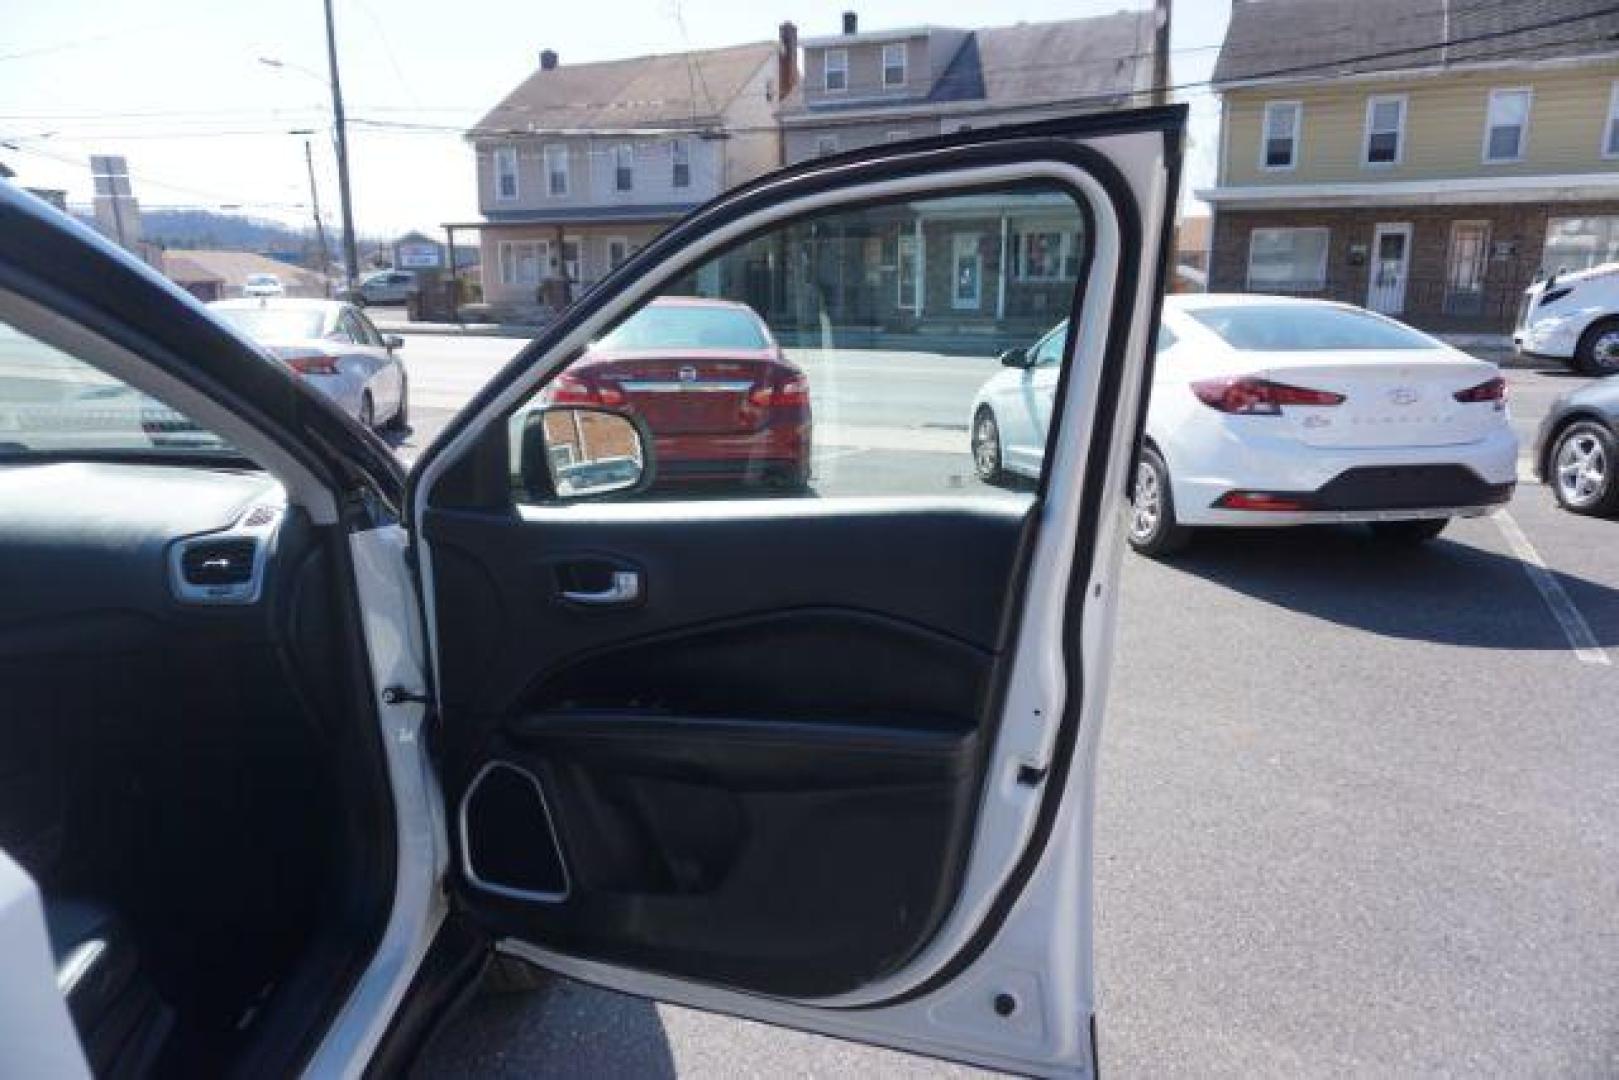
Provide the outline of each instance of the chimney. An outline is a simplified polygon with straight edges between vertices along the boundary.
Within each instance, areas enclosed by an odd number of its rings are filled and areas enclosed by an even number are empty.
[[[799,81],[798,54],[798,29],[792,21],[784,21],[779,28],[779,40],[780,44],[778,57],[777,100],[783,100]]]
[[[846,35],[853,35],[858,33],[858,16],[856,11],[845,11],[842,15],[842,32]]]
[[[558,54],[554,50],[546,49],[541,52],[539,57],[540,61],[540,70],[547,71],[555,70],[558,66],[559,60]]]

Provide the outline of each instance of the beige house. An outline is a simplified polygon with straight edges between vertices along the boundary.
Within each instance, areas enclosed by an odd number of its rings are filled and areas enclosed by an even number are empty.
[[[781,158],[774,111],[782,89],[793,81],[797,59],[777,41],[578,65],[564,65],[552,50],[541,53],[539,66],[466,135],[476,151],[480,221],[449,226],[480,230],[483,295],[494,310],[509,317],[540,316],[588,289],[675,220],[722,192],[774,168]]]
[[[845,12],[840,33],[803,39],[804,79],[784,99],[779,114],[787,163],[838,152],[905,139],[1147,103],[1144,94],[1151,85],[1153,26],[1151,11],[1120,12],[1095,17],[972,29],[930,25],[861,30],[856,12]]]
[[[254,253],[234,251],[166,249],[159,252],[163,274],[200,299],[206,301],[241,297],[248,276],[258,274],[272,274],[279,279],[288,297],[321,298],[328,296],[326,279],[317,272]]]
[[[1527,0],[1513,6],[1490,0],[1237,0],[1214,76],[1223,110],[1217,187],[1197,193],[1214,207],[1210,289],[1320,295],[1351,301],[1430,327],[1495,331],[1509,329],[1525,285],[1539,273],[1619,259],[1619,16],[1597,0]]]

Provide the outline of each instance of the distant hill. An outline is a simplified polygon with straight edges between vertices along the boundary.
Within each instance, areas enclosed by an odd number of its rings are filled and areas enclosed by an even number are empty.
[[[312,229],[295,229],[279,222],[240,215],[217,213],[200,210],[173,209],[169,210],[142,210],[142,233],[146,240],[166,247],[258,251],[299,251],[313,245]]]
[[[314,227],[293,227],[277,221],[244,215],[193,209],[143,209],[141,214],[143,239],[166,248],[243,251],[260,253],[313,266],[317,263]],[[361,234],[359,241],[363,265],[370,265],[372,255],[380,248],[387,248],[393,238]],[[478,248],[457,244],[457,263],[463,267],[478,262]],[[340,258],[340,238],[335,224],[328,222],[327,240],[332,260]],[[88,208],[74,207],[75,215],[94,226],[94,217]]]

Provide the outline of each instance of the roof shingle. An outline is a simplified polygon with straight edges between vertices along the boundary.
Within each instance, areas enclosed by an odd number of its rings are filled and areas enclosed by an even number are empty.
[[[1331,75],[1455,66],[1485,61],[1530,60],[1619,52],[1619,14],[1608,0],[1427,0],[1233,0],[1231,20],[1213,77],[1215,85],[1258,78],[1317,78]],[[1465,42],[1441,48],[1443,41]]]
[[[774,63],[778,46],[767,41],[723,48],[572,65],[562,64],[550,70],[536,70],[500,102],[468,133],[471,137],[509,132],[618,130],[676,124],[697,127],[717,123],[724,110],[765,62]]]

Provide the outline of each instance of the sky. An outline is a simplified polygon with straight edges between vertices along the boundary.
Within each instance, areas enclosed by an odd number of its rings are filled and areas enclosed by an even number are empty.
[[[339,220],[321,0],[51,0],[10,0],[0,43],[0,157],[26,185],[67,189],[70,201],[90,201],[89,154],[125,154],[136,195],[143,205],[219,208],[299,225],[311,220],[303,144],[311,141],[323,214],[330,227]],[[459,134],[537,67],[540,49],[555,49],[564,64],[775,39],[780,21],[792,20],[806,37],[837,32],[843,9],[858,10],[863,30],[941,22],[936,0],[888,0],[882,3],[731,0],[598,0],[594,3],[520,0],[335,0],[341,77],[348,114],[356,230],[363,236],[394,236],[414,228],[440,235],[440,223],[477,218],[472,150]],[[1195,83],[1208,79],[1229,17],[1229,0],[1179,0],[1172,24],[1171,83]],[[972,18],[998,25],[1104,14],[1151,0],[997,0]],[[1218,128],[1218,100],[1203,89],[1179,95],[1193,106],[1186,192],[1212,184]],[[389,130],[384,124],[442,125],[445,131]]]

